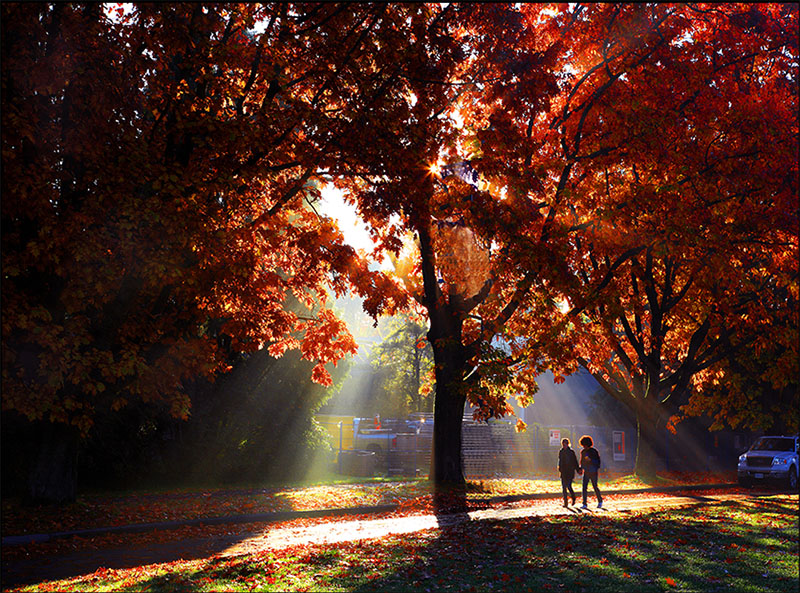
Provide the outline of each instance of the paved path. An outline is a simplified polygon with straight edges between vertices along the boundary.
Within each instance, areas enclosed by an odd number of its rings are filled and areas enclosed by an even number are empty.
[[[240,533],[221,537],[191,539],[136,548],[123,547],[93,551],[87,550],[64,555],[33,558],[11,562],[3,562],[2,587],[40,582],[92,573],[101,567],[119,569],[172,561],[205,558],[213,555],[234,556],[304,544],[325,544],[374,538],[449,526],[469,521],[504,520],[533,516],[588,513],[595,515],[616,514],[645,509],[656,510],[663,508],[736,500],[757,494],[739,493],[709,494],[699,493],[656,496],[652,493],[620,494],[605,493],[605,508],[599,510],[593,503],[588,510],[577,507],[564,508],[560,499],[539,500],[530,505],[488,509],[470,512],[440,515],[426,514],[379,519],[345,520],[333,521],[305,527],[254,530],[251,525],[242,525]]]
[[[711,496],[688,495],[663,497],[637,496],[629,498],[620,498],[612,502],[606,500],[604,508],[598,509],[594,503],[586,510],[579,506],[563,507],[561,501],[544,501],[538,505],[510,508],[496,508],[456,514],[440,515],[417,515],[385,519],[335,522],[306,527],[269,530],[253,534],[224,551],[221,555],[230,556],[249,554],[268,549],[278,549],[303,544],[332,544],[347,541],[355,541],[449,526],[469,521],[506,520],[535,516],[547,516],[569,514],[583,514],[606,515],[645,509],[658,510],[671,507],[735,500],[746,498],[750,494],[719,494]]]

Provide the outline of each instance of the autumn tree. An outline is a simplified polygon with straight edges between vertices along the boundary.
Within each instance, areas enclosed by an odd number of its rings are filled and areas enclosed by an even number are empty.
[[[325,306],[328,284],[338,293],[352,286],[366,297],[365,309],[376,315],[402,303],[403,297],[383,274],[369,271],[331,221],[319,217],[308,205],[318,194],[317,177],[357,128],[358,116],[369,109],[370,69],[386,50],[375,32],[388,7],[377,5],[288,4],[258,5],[136,4],[129,11],[119,6],[111,19],[103,4],[5,4],[2,8],[2,249],[3,411],[41,424],[42,448],[31,475],[30,497],[42,500],[68,500],[75,495],[74,457],[79,437],[88,433],[99,410],[116,411],[135,401],[163,403],[175,417],[186,417],[191,405],[184,385],[197,377],[213,378],[228,367],[228,353],[267,348],[274,357],[293,347],[315,364],[311,377],[321,385],[331,381],[326,367],[357,348],[345,327]],[[289,293],[306,306],[302,315],[283,307]]]
[[[668,428],[689,417],[700,416],[711,419],[710,429],[714,430],[727,428],[752,430],[776,434],[793,434],[798,432],[798,416],[790,411],[798,409],[800,402],[800,386],[797,381],[800,376],[800,358],[797,353],[796,346],[800,340],[798,333],[798,317],[800,310],[795,300],[788,298],[782,308],[784,313],[771,322],[762,335],[752,336],[715,368],[712,380],[690,393],[687,400],[679,408],[679,412],[670,417]]]
[[[463,158],[457,112],[462,101],[494,101],[482,95],[493,88],[486,81],[502,81],[507,73],[494,66],[508,50],[519,57],[520,79],[542,90],[542,105],[546,104],[548,92],[556,92],[555,76],[547,71],[548,57],[525,49],[533,46],[532,31],[521,26],[521,13],[511,5],[452,5],[440,6],[415,5],[406,16],[407,30],[400,31],[412,40],[398,52],[396,59],[378,70],[385,80],[401,79],[403,83],[389,102],[381,103],[363,122],[365,147],[355,146],[330,173],[340,187],[346,189],[365,220],[373,227],[380,248],[397,257],[399,274],[409,292],[426,311],[429,325],[427,337],[433,351],[435,375],[434,429],[431,477],[436,484],[464,484],[461,460],[461,424],[467,398],[479,406],[479,417],[511,412],[502,394],[521,391],[523,400],[535,389],[519,368],[506,365],[507,353],[492,342],[516,309],[530,283],[517,285],[488,259],[489,239],[482,241],[471,228],[498,215],[514,218],[486,193],[476,191],[466,170],[454,175],[441,175],[438,166],[445,158]],[[483,302],[487,305],[485,322],[472,311]],[[497,54],[487,61],[485,51]]]
[[[619,261],[608,297],[586,307],[576,325],[592,337],[578,343],[579,360],[609,392],[636,412],[640,436],[636,471],[649,474],[655,470],[654,449],[668,417],[693,391],[718,382],[720,365],[756,340],[765,346],[776,338],[798,357],[790,337],[773,331],[790,304],[797,285],[797,90],[791,79],[792,61],[796,59],[797,13],[777,6],[710,10],[689,6],[681,10],[611,12],[611,30],[630,31],[640,21],[640,39],[653,38],[651,56],[641,63],[642,50],[632,43],[630,59],[637,69],[625,64],[627,58],[604,59],[603,71],[585,81],[604,85],[625,72],[625,84],[612,86],[596,101],[603,132],[593,131],[591,117],[586,117],[584,150],[603,165],[584,180],[584,189],[604,197],[618,210],[605,225],[587,217],[575,222],[594,222],[575,238],[578,253],[587,255],[575,267],[584,285],[592,286]],[[631,105],[621,120],[616,119],[617,105],[626,101]],[[783,368],[781,381],[791,377]]]
[[[536,88],[517,85],[502,91],[502,108],[487,111],[489,125],[475,130],[483,154],[473,165],[486,180],[501,188],[510,211],[518,201],[534,212],[523,224],[500,221],[518,235],[497,250],[514,264],[516,281],[533,285],[507,326],[513,360],[544,359],[558,371],[569,374],[580,364],[587,368],[607,391],[635,412],[641,436],[636,472],[651,473],[655,465],[652,448],[671,413],[695,390],[719,377],[719,364],[750,344],[780,340],[787,360],[797,360],[797,347],[791,343],[792,331],[775,330],[777,321],[796,302],[798,249],[797,190],[797,8],[775,5],[707,7],[691,5],[577,5],[553,18],[560,24],[547,51],[557,51],[553,69],[559,73],[559,92],[546,112],[530,108],[542,98]],[[784,363],[778,373],[784,385],[794,365]],[[488,228],[493,239],[507,236],[497,224]],[[528,13],[526,27],[536,24],[535,10]],[[559,328],[558,336],[541,332],[546,326]]]
[[[416,241],[401,276],[428,312],[436,373],[433,481],[460,483],[460,418],[467,398],[478,406],[480,418],[510,413],[506,398],[517,393],[524,401],[534,391],[536,374],[551,367],[559,378],[583,364],[609,392],[636,412],[644,445],[652,444],[676,403],[711,376],[716,365],[763,333],[797,288],[796,79],[796,9],[784,6],[578,5],[562,10],[536,5],[443,8],[416,41],[428,44],[440,70],[408,78],[407,99],[416,116],[392,131],[399,159],[391,163],[376,134],[370,134],[375,162],[357,171],[368,183],[350,185],[364,216],[384,233],[384,246],[398,254],[400,231],[411,231]],[[637,461],[637,472],[650,473],[655,458],[647,445]],[[397,109],[407,109],[399,96]]]

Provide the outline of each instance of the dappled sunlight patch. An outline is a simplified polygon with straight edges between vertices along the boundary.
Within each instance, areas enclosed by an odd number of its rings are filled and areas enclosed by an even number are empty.
[[[467,483],[467,491],[468,495],[483,495],[492,496],[543,493],[554,492],[556,481],[553,476],[543,476],[540,478],[528,479],[499,478],[479,480],[469,480]]]
[[[292,508],[296,510],[305,510],[328,509],[396,504],[403,500],[417,497],[431,491],[426,485],[422,485],[418,482],[387,482],[374,484],[330,485],[291,490],[279,494],[291,503]]]
[[[15,535],[35,533],[49,533],[143,523],[185,520],[239,514],[351,507],[385,503],[412,497],[430,491],[424,483],[419,481],[397,482],[376,481],[372,483],[240,490],[224,489],[210,489],[195,491],[146,492],[121,496],[80,496],[76,502],[65,506],[25,507],[17,500],[3,500],[2,526],[4,535]]]

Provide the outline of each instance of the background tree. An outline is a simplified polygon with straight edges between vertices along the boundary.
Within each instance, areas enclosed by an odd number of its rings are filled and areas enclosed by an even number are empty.
[[[765,332],[764,339],[754,338],[724,360],[702,390],[693,390],[684,405],[680,406],[680,412],[671,417],[668,423],[668,429],[688,417],[701,416],[711,418],[711,430],[727,428],[736,429],[747,429],[776,434],[793,434],[798,432],[798,416],[788,411],[797,409],[800,397],[800,389],[798,385],[800,358],[796,350],[798,342],[798,308],[795,299],[788,299],[784,307],[785,319],[777,319],[775,325]]]
[[[406,316],[397,316],[390,321],[387,329],[390,333],[374,348],[371,354],[371,363],[377,378],[373,384],[370,399],[372,403],[371,413],[379,413],[384,417],[404,417],[412,412],[431,412],[433,401],[432,381],[433,375],[433,357],[431,348],[426,339],[427,329],[420,321]]]
[[[231,371],[211,382],[199,378],[185,386],[192,403],[192,413],[186,421],[171,417],[168,410],[150,405],[134,404],[104,418],[98,418],[81,449],[77,465],[84,484],[98,487],[171,486],[259,483],[307,479],[328,468],[332,454],[323,429],[314,420],[314,414],[339,388],[351,365],[347,358],[330,371],[334,385],[325,387],[311,381],[312,361],[303,360],[299,352],[293,349],[276,359],[263,349],[252,353],[230,352]],[[305,307],[295,302],[287,305],[299,312]]]
[[[310,478],[328,470],[333,457],[324,428],[314,421],[314,415],[341,383],[348,370],[348,362],[340,363],[332,372],[334,386],[324,387],[310,380],[313,363],[302,359],[298,351],[289,351],[277,360],[263,350],[249,355],[228,374],[218,380],[198,404],[196,412],[184,428],[184,442],[177,454],[186,475],[197,481],[226,484],[292,481]]]

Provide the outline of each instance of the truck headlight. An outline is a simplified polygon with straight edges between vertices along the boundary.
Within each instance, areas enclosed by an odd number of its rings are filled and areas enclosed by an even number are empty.
[[[772,463],[773,466],[778,465],[785,465],[790,461],[786,458],[784,458],[774,457]]]
[[[744,465],[746,461],[746,454],[743,454],[739,456],[738,461],[739,465]]]

